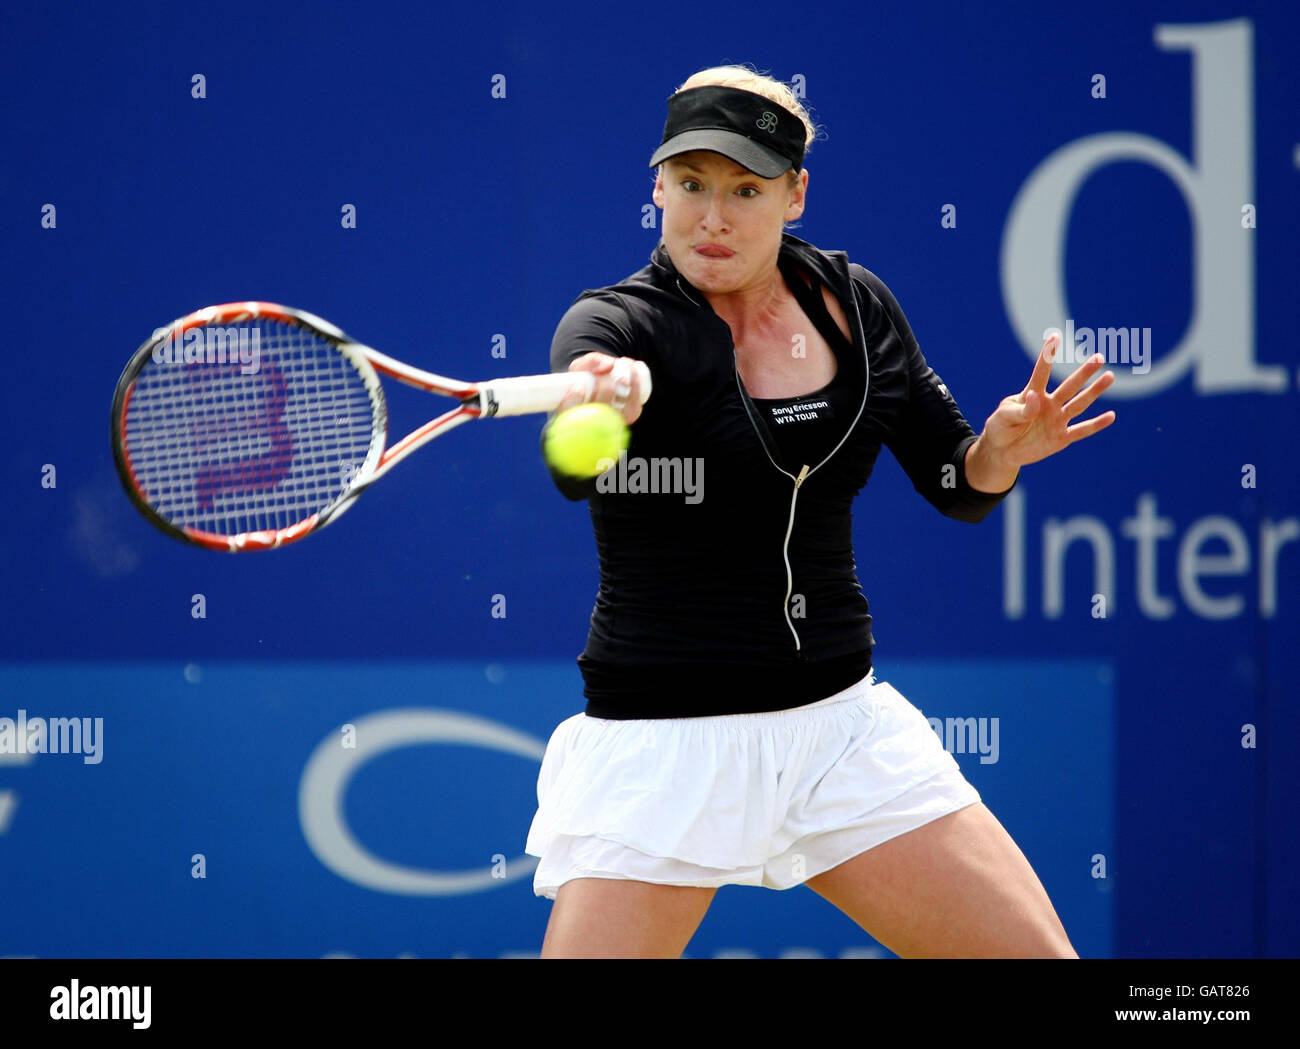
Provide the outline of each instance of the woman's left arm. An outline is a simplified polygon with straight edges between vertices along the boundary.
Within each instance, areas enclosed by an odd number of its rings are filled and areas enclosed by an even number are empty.
[[[854,263],[851,267],[856,294],[862,289],[859,305],[864,331],[877,342],[881,389],[897,391],[897,410],[890,412],[882,405],[882,415],[893,419],[882,438],[909,477],[916,491],[948,518],[977,524],[989,515],[1015,484],[1014,471],[1004,487],[989,489],[977,486],[969,475],[971,463],[978,469],[982,464],[979,455],[973,460],[968,454],[979,438],[960,410],[951,391],[925,359],[908,322],[891,291],[876,275]],[[994,471],[984,470],[979,479],[987,480]]]

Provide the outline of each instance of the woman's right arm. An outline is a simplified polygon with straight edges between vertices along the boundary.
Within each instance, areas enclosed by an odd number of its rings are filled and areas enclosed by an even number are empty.
[[[544,442],[547,428],[559,412],[588,400],[609,403],[625,398],[621,413],[630,426],[640,417],[642,410],[639,383],[632,364],[636,361],[633,332],[627,312],[613,295],[598,293],[582,297],[570,307],[558,325],[551,344],[550,361],[552,372],[585,371],[595,375],[596,383],[592,397],[584,399],[582,387],[574,388],[547,420],[539,439]],[[596,478],[578,479],[558,473],[548,465],[548,470],[557,488],[569,499],[575,501],[586,499],[597,491]]]

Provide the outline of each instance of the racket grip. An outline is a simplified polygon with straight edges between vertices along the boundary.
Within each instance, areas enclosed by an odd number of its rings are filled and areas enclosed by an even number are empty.
[[[587,390],[583,400],[588,401],[595,387],[596,377],[589,372],[579,371],[544,375],[513,377],[485,381],[477,384],[481,408],[481,417],[500,417],[536,413],[548,413],[556,409],[576,383],[585,383]],[[649,399],[652,384],[649,369],[642,361],[634,363],[638,378],[642,405]]]

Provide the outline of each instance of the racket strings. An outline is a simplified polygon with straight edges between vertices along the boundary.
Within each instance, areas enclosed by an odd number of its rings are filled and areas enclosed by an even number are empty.
[[[357,367],[329,341],[297,325],[263,319],[251,319],[223,327],[224,338],[210,338],[213,329],[198,328],[175,340],[175,350],[150,358],[134,382],[123,426],[123,443],[136,485],[149,505],[170,524],[228,536],[288,528],[339,501],[382,437],[371,392]]]

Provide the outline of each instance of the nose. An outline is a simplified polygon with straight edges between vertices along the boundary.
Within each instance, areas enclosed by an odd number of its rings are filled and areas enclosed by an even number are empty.
[[[728,227],[723,205],[722,195],[715,192],[710,192],[708,206],[702,218],[702,228],[709,231],[726,231]]]

